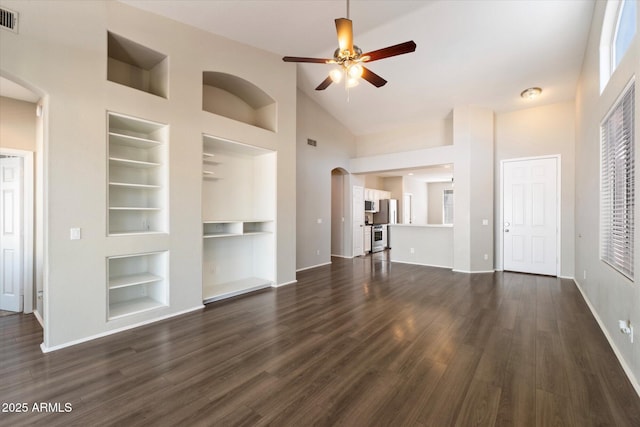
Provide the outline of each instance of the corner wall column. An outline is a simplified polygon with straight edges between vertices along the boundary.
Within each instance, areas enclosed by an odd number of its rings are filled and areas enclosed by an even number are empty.
[[[454,178],[454,247],[453,270],[464,272],[485,272],[494,270],[494,242],[493,238],[494,210],[493,176],[494,150],[494,112],[484,108],[465,106],[453,109],[453,139],[455,151]]]

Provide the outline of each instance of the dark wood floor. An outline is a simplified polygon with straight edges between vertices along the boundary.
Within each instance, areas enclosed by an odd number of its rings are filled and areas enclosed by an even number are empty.
[[[209,305],[204,310],[48,354],[40,353],[41,331],[32,315],[0,317],[0,404],[27,402],[30,413],[14,414],[0,413],[0,425],[92,425],[225,425],[468,426],[640,426],[640,401],[572,281],[510,273],[467,275],[440,269],[389,263],[379,256],[352,260],[334,259],[332,265],[298,273],[298,284]],[[71,404],[71,413],[33,413],[33,403],[43,403]]]

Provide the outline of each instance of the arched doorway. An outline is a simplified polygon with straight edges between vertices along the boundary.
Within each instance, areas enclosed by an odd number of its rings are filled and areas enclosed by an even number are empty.
[[[351,257],[351,212],[350,205],[351,195],[349,189],[349,173],[344,169],[339,167],[331,170],[331,255],[339,257]]]
[[[43,110],[44,102],[42,96],[16,79],[4,77],[4,73],[0,72],[0,108],[4,113],[0,119],[0,165],[2,178],[0,184],[3,195],[12,194],[10,198],[4,197],[2,201],[10,204],[11,209],[7,209],[8,205],[0,207],[3,214],[11,217],[0,219],[0,223],[12,225],[2,229],[2,251],[12,253],[12,257],[3,257],[0,270],[13,272],[9,275],[3,275],[0,288],[3,293],[0,308],[5,313],[15,312],[34,313],[42,325],[43,308],[41,294],[43,287],[43,226],[44,222],[43,205],[43,173],[44,117]]]

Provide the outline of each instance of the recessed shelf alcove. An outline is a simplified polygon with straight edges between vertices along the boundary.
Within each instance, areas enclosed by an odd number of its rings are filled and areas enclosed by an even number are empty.
[[[108,55],[107,80],[153,94],[164,98],[168,98],[168,60],[167,56],[116,34],[108,32]]]
[[[276,101],[256,85],[242,78],[227,73],[207,71],[203,73],[203,101],[202,110],[274,132],[277,130],[276,121]]]

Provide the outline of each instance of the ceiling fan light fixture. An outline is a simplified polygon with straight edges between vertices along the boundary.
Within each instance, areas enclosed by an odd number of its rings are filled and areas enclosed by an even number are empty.
[[[359,64],[356,63],[351,65],[347,68],[349,77],[353,79],[357,79],[361,77],[363,73],[363,67]]]
[[[521,92],[521,96],[522,98],[531,100],[537,98],[542,93],[542,89],[538,87],[530,87]]]
[[[336,68],[335,68],[330,71],[329,75],[333,83],[338,83],[342,80],[343,74],[343,73],[342,69]]]
[[[359,84],[359,80],[356,78],[349,77],[346,81],[346,87],[348,88],[352,88],[358,85]]]

